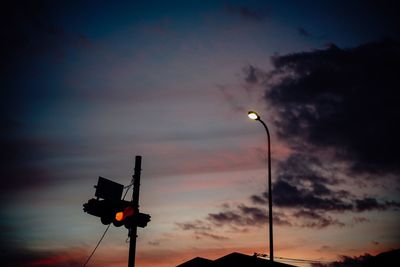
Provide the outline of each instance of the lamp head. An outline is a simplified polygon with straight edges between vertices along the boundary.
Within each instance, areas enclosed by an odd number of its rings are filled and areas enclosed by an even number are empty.
[[[253,120],[260,120],[260,116],[254,111],[249,111],[248,113],[248,117]]]

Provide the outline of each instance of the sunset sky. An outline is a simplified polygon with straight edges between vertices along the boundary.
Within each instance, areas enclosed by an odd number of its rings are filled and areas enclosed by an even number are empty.
[[[282,257],[326,261],[337,260],[339,255],[358,256],[366,253],[375,254],[400,247],[400,130],[397,125],[400,120],[399,66],[400,60],[400,22],[393,1],[225,1],[49,1],[4,1],[1,5],[1,74],[0,140],[2,164],[0,194],[0,266],[35,267],[42,266],[71,267],[82,266],[106,228],[99,219],[83,212],[81,205],[94,196],[98,175],[125,185],[130,184],[136,154],[143,156],[140,203],[141,211],[152,215],[148,227],[138,230],[137,267],[173,267],[196,256],[214,259],[232,252],[252,253],[268,253],[266,136],[261,124],[247,119],[247,110],[257,110],[271,130],[275,257]],[[128,252],[127,229],[112,226],[87,266],[127,266]]]

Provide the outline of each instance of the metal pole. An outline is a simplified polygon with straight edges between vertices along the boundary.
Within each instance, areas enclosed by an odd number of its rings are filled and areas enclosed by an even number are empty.
[[[260,119],[258,119],[263,125],[266,131],[268,139],[268,192],[269,212],[269,240],[270,244],[269,249],[270,247],[270,261],[272,262],[274,261],[273,242],[273,225],[272,204],[272,191],[271,186],[272,188],[271,181],[271,157],[270,138],[270,134],[267,125]]]
[[[140,185],[141,165],[142,157],[140,156],[136,156],[135,159],[134,175],[133,176],[134,180],[133,184],[132,203],[134,210],[135,214],[139,213],[139,191]],[[129,253],[128,267],[134,267],[135,265],[136,240],[137,238],[137,226],[135,225],[129,229],[130,242]]]

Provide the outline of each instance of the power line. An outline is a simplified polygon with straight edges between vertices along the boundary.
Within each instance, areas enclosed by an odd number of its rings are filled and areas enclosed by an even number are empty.
[[[131,186],[132,187],[133,186],[134,178],[134,176],[132,176],[132,179],[130,184],[126,186],[123,187],[126,189],[126,190],[124,195],[122,199],[124,200]]]
[[[90,260],[91,258],[94,254],[100,244],[105,236],[111,225],[111,223],[110,223],[105,230],[103,234],[92,252],[86,261],[83,265],[82,267],[85,267]],[[123,201],[124,200],[129,190],[133,185],[134,175],[130,184],[126,186],[124,186],[124,189],[126,189],[125,193],[123,197]],[[129,235],[128,233],[128,237],[127,241],[129,239]]]
[[[324,261],[314,260],[292,259],[284,259],[278,258],[276,259],[280,261],[280,262],[293,263],[309,263],[307,264],[315,263],[326,264],[331,263],[333,262]]]
[[[100,244],[104,237],[111,225],[111,222],[107,227],[103,234],[98,242],[96,246],[86,261],[82,267],[85,267],[91,258],[94,254],[96,250]]]
[[[275,258],[285,262],[285,261],[290,262],[308,263],[331,263],[335,261],[333,260],[319,260],[303,259],[295,258],[279,257],[275,257]],[[264,257],[269,258],[269,256],[267,254],[255,253],[257,257]]]

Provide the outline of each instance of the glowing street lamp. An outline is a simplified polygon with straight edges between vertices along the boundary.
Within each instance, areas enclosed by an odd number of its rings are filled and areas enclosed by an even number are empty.
[[[258,120],[260,119],[259,115],[255,112],[253,111],[249,111],[248,113],[248,117],[253,120]]]
[[[270,260],[272,263],[274,259],[273,248],[273,228],[272,209],[272,205],[271,174],[271,157],[270,138],[270,134],[267,126],[261,118],[257,113],[253,111],[249,111],[248,113],[248,117],[253,120],[259,121],[263,125],[265,129],[267,134],[268,144],[268,192],[269,214],[269,239],[270,245],[269,243],[270,253]]]

